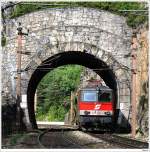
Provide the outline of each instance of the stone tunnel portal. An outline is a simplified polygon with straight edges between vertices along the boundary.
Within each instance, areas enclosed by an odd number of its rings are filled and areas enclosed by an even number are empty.
[[[27,102],[29,115],[29,119],[32,125],[32,128],[37,128],[34,109],[34,97],[36,89],[39,83],[44,76],[49,72],[50,72],[50,69],[56,68],[60,66],[66,65],[69,64],[75,64],[84,66],[91,69],[96,73],[103,79],[107,86],[108,86],[112,89],[113,89],[115,97],[115,106],[117,106],[117,86],[116,77],[114,73],[109,67],[106,63],[101,60],[97,58],[93,55],[86,53],[82,52],[70,51],[68,52],[63,52],[55,55],[47,59],[43,62],[36,69],[33,73],[29,82],[27,92]],[[41,70],[43,69],[49,69],[49,70]]]

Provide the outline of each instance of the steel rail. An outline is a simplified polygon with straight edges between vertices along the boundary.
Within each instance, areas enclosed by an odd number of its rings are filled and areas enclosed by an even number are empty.
[[[130,139],[126,137],[122,137],[118,135],[113,134],[112,137],[115,138],[122,140],[125,140],[130,144],[130,142],[133,142],[131,144],[135,144],[138,145],[139,148],[144,148],[148,148],[149,144],[146,142],[133,139]],[[142,146],[143,146],[144,147],[142,147]]]
[[[117,136],[118,135],[108,134],[102,134],[104,135],[100,134],[88,133],[90,135],[94,137],[96,137],[110,143],[118,145],[123,147],[124,148],[137,149],[141,148],[139,149],[144,149],[148,148],[148,143],[135,140],[123,137]]]
[[[80,144],[74,141],[70,138],[66,136],[65,137],[64,130],[65,129],[50,129],[46,130],[39,134],[38,139],[37,138],[39,145],[43,148],[50,148],[46,146],[41,142],[43,141],[41,141],[45,134],[53,131],[52,130],[54,131],[52,132],[58,132],[59,131],[60,132],[60,136],[64,139],[64,141],[68,143],[68,147],[71,147],[69,146],[74,145],[78,147],[76,148],[84,148],[84,145],[80,145]],[[66,146],[61,146],[62,148],[66,148]]]
[[[77,146],[79,148],[85,148],[85,146],[84,145],[80,145],[80,144],[74,141],[70,138],[65,136],[64,133],[65,132],[62,132],[62,136],[66,142],[70,143]]]

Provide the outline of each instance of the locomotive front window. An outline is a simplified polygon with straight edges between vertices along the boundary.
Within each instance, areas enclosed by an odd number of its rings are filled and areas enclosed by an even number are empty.
[[[97,101],[97,92],[95,91],[83,91],[81,95],[81,100],[87,102],[93,102]]]
[[[111,93],[107,93],[105,92],[101,94],[99,94],[99,101],[102,102],[111,102],[112,98],[112,94]]]

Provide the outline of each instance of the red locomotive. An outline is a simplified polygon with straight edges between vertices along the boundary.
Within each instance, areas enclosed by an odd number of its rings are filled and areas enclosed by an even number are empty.
[[[98,81],[91,81],[88,85],[88,86],[84,88],[79,90],[78,99],[78,105],[79,123],[80,127],[83,128],[87,129],[90,128],[104,128],[108,127],[108,128],[112,129],[113,124],[114,120],[114,103],[113,90],[106,86],[104,86]]]

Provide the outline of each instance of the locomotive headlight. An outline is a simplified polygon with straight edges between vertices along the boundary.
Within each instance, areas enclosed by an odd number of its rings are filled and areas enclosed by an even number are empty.
[[[110,115],[112,114],[108,111],[103,113],[106,115]]]
[[[90,114],[90,112],[88,111],[84,111],[85,116],[86,115]]]

